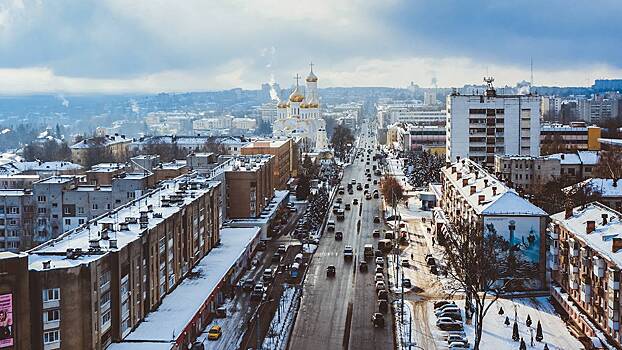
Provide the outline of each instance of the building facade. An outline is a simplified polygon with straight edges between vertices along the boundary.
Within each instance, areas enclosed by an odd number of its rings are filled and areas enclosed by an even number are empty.
[[[548,267],[552,280],[551,293],[553,297],[569,315],[572,322],[588,336],[597,338],[602,333],[618,348],[622,348],[622,337],[620,331],[620,270],[622,266],[622,230],[621,213],[597,202],[594,202],[581,207],[569,208],[562,212],[550,216],[552,221],[549,237]]]
[[[547,213],[518,195],[515,191],[509,188],[496,178],[488,173],[481,165],[469,159],[462,159],[441,169],[441,182],[442,188],[441,207],[449,223],[456,224],[462,222],[481,225],[483,230],[482,234],[496,234],[505,239],[512,247],[512,251],[516,260],[521,262],[523,266],[529,266],[536,275],[531,279],[524,281],[523,288],[528,289],[544,289],[546,280],[546,257],[545,253]]]
[[[540,97],[533,95],[498,95],[492,85],[492,79],[488,79],[489,85],[484,94],[461,95],[457,93],[453,93],[447,97],[447,127],[446,156],[448,162],[454,162],[459,158],[469,158],[490,167],[494,166],[494,156],[508,154],[528,156],[538,156],[540,151]]]
[[[545,154],[545,150],[553,148],[551,144],[556,144],[555,148],[560,147],[567,151],[583,151],[587,150],[592,151],[596,151],[600,150],[600,144],[598,140],[601,135],[601,128],[596,126],[588,126],[583,122],[573,122],[568,125],[556,124],[542,124],[540,132],[540,142],[542,154]]]
[[[227,212],[228,218],[252,218],[259,217],[262,212],[274,195],[273,169],[275,162],[275,156],[271,155],[257,155],[253,156],[243,156],[237,157],[230,163],[225,171],[225,176]]]
[[[241,148],[241,155],[250,155],[269,154],[275,156],[276,160],[273,169],[273,183],[276,188],[281,189],[285,189],[290,178],[297,176],[298,167],[300,163],[300,149],[292,138],[284,140],[260,140],[254,141]]]
[[[112,136],[108,135],[86,139],[75,144],[70,147],[72,160],[74,162],[81,165],[90,165],[97,160],[97,157],[106,154],[111,156],[114,160],[121,161],[126,160],[129,156],[129,146],[132,141],[132,139],[123,135],[116,134]]]

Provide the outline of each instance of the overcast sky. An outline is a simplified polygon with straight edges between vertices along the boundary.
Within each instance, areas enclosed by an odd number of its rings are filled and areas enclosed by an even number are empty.
[[[284,87],[291,86],[295,73],[307,75],[309,62],[313,61],[320,86],[405,86],[412,81],[421,86],[431,86],[434,81],[445,87],[481,82],[484,75],[494,75],[498,86],[530,79],[530,58],[534,64],[534,84],[587,86],[597,78],[622,78],[622,3],[618,0],[537,1],[347,0],[280,1],[276,0],[51,0],[0,0],[0,93],[62,92],[67,93],[193,91],[225,89],[237,87],[256,89],[273,76]]]

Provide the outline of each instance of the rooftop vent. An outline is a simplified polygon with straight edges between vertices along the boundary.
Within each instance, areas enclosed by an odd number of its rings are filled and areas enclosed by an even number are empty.
[[[109,242],[109,248],[112,249],[116,249],[118,248],[117,244],[117,240],[115,239],[110,239]]]
[[[592,233],[595,229],[596,225],[595,226],[595,221],[592,220],[588,220],[586,223],[586,233],[588,234]]]
[[[44,270],[47,270],[51,268],[51,260],[47,260],[42,262],[42,266]]]

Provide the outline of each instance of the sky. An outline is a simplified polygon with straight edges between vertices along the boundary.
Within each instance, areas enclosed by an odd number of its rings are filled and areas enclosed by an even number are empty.
[[[622,47],[620,43],[622,4],[619,0],[576,1],[548,0],[494,1],[472,0],[312,0],[283,1],[273,0],[188,0],[180,1],[146,0],[0,0],[0,94],[61,93],[143,93],[201,91],[237,88],[258,89],[262,83],[274,78],[283,87],[292,86],[296,73],[306,77],[311,61],[320,87],[341,86],[381,86],[404,87],[413,82],[421,86],[459,87],[465,84],[480,84],[484,76],[494,76],[497,85],[512,85],[521,80],[530,80],[530,60],[533,64],[534,85],[588,86],[597,78],[622,78]]]

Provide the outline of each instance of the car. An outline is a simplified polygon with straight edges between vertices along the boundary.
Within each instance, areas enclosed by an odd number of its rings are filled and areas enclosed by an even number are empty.
[[[341,221],[345,220],[345,213],[344,209],[339,209],[336,214],[337,218],[337,220]]]
[[[371,200],[372,198],[371,194],[367,193],[369,194],[366,194],[365,198],[367,199],[365,200]]]
[[[384,281],[384,275],[381,273],[376,273],[375,276],[375,281]]]
[[[456,306],[452,306],[454,307],[449,307],[435,310],[435,314],[438,318],[439,316],[446,312],[455,312],[459,313],[460,311],[460,309]]]
[[[435,302],[434,303],[433,305],[435,309],[436,309],[444,305],[451,304],[455,304],[455,302],[446,300],[440,300]]]
[[[439,318],[442,318],[447,317],[457,321],[462,321],[462,316],[460,312],[459,311],[455,312],[451,311],[446,311],[436,316]]]
[[[408,259],[402,259],[401,262],[401,266],[404,267],[410,267],[410,263]]]
[[[338,231],[336,232],[335,233],[335,240],[342,240],[343,238],[343,232],[339,231]]]
[[[257,246],[257,250],[259,251],[263,251],[265,250],[267,246],[265,241],[260,241]]]
[[[335,215],[337,212],[340,208],[340,204],[337,203],[333,205],[333,209],[332,211]]]
[[[287,249],[287,247],[283,244],[282,244],[277,248],[277,252],[282,255],[284,255],[286,253]]]
[[[334,265],[329,265],[328,267],[327,265],[326,271],[327,277],[334,277],[336,274],[336,269]]]
[[[357,205],[359,202],[358,198],[354,198],[352,201],[352,203],[353,205]]]
[[[351,205],[350,203],[346,203],[345,206],[345,210],[351,210]]]
[[[344,195],[345,193],[344,189],[339,189],[338,194],[340,195]]]
[[[360,184],[357,184],[357,188],[356,189],[360,191],[361,190],[363,190],[362,184],[358,183]]]
[[[468,343],[458,342],[451,342],[453,343],[449,343],[448,350],[455,350],[466,349],[470,349],[470,345]]]
[[[250,295],[251,300],[260,300],[264,297],[263,296],[265,289],[264,285],[260,282],[255,285],[252,292],[251,293],[251,297]]]
[[[454,331],[445,331],[442,337],[445,339],[452,335],[461,337],[466,338],[466,333],[463,331],[465,330],[458,330]]]
[[[351,184],[352,185],[356,184],[356,179],[351,179],[350,185]]]
[[[262,275],[262,280],[265,282],[270,282],[273,280],[273,276],[274,274],[272,269],[268,268],[269,269],[265,269]]]
[[[379,197],[379,193],[378,192],[374,192],[373,197],[376,199],[380,198]]]
[[[242,286],[243,290],[248,291],[252,291],[254,286],[254,280],[251,278],[246,278],[242,284]]]
[[[449,303],[448,303],[438,306],[440,307],[435,308],[435,312],[438,311],[442,311],[448,309],[458,309],[458,306],[453,302]]]
[[[375,272],[376,273],[381,273],[381,275],[384,271],[384,270],[383,266],[379,265],[376,265]]]
[[[427,266],[435,266],[436,264],[435,258],[430,256],[431,257],[426,258],[426,262]]]
[[[376,223],[380,223],[380,217],[378,216],[374,216],[373,222]]]
[[[388,300],[388,291],[386,290],[379,290],[377,293],[377,298],[380,300]]]
[[[343,202],[343,198],[339,197],[336,199],[336,203],[342,203]]]
[[[377,249],[376,249],[374,253],[374,256],[377,257],[383,257],[383,252],[381,250]]]
[[[327,223],[327,230],[330,231],[334,231],[335,229],[335,221],[333,220],[328,220]]]
[[[377,185],[378,183],[378,182],[375,178],[373,181],[373,185]]]
[[[368,183],[367,182],[364,186],[365,189],[369,189],[369,187],[370,187]]]
[[[461,321],[457,321],[449,317],[442,317],[437,319],[436,324],[440,329],[441,326],[442,325],[458,325],[462,326],[462,322]],[[444,329],[441,328],[443,331]]]
[[[344,248],[344,259],[349,260],[350,260],[353,258],[354,254],[352,246],[348,245],[347,244]]]
[[[376,260],[375,261],[377,265],[379,265],[384,266],[384,258],[382,257],[376,257]]]
[[[208,340],[219,340],[222,335],[222,331],[221,326],[215,325],[211,327],[208,332]]]
[[[367,262],[363,260],[359,264],[359,270],[362,272],[367,272],[368,270],[368,266]]]
[[[406,278],[405,277],[402,281],[402,284],[404,288],[412,288],[412,283],[410,279]]]
[[[349,195],[353,195],[354,191],[351,189],[349,189],[348,192]]]
[[[280,262],[282,258],[282,256],[277,252],[276,251],[272,257],[271,261],[274,262]]]
[[[377,281],[375,285],[376,289],[376,291],[383,290],[386,288],[384,281]]]
[[[374,313],[371,318],[372,323],[375,328],[383,328],[385,324],[384,317],[382,313]]]
[[[292,213],[296,213],[298,211],[296,207],[292,207],[288,209],[290,210],[289,211]]]
[[[387,312],[388,310],[388,301],[383,299],[379,300],[378,301],[378,306],[379,312],[383,313],[383,314]]]
[[[446,339],[448,344],[450,344],[454,342],[458,342],[462,343],[467,344],[469,343],[467,338],[464,336],[456,334],[448,334]]]
[[[373,229],[372,236],[375,237],[379,237],[380,235],[380,230],[376,229],[374,231]]]

